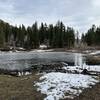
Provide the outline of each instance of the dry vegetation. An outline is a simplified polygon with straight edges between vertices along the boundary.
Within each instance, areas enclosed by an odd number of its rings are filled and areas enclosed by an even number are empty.
[[[77,96],[74,100],[100,100],[100,83],[97,84],[91,88],[90,89],[86,89],[83,91],[84,92],[80,94],[78,98]]]
[[[42,99],[46,96],[42,94],[41,93],[36,91],[36,87],[34,87],[34,81],[37,81],[38,80],[40,76],[35,74],[32,74],[32,75],[20,77],[15,77],[4,75],[0,75],[0,100],[44,100]],[[80,96],[75,98],[74,100],[100,100],[100,83],[98,83],[98,84],[89,89],[85,89],[81,95],[80,93]],[[69,99],[64,99],[67,100]]]
[[[99,83],[94,86],[91,87],[91,88],[83,90],[83,92],[79,95],[80,96],[73,99],[74,100],[100,100],[100,81],[99,82]],[[100,80],[100,76],[99,75],[99,80]],[[67,100],[67,99],[66,98],[66,100]]]
[[[3,75],[0,75],[0,100],[43,100],[43,98],[44,96],[40,94],[40,93],[36,91],[36,87],[34,87],[34,81],[38,80],[38,79],[40,76],[33,74],[33,75],[21,77],[15,77]]]

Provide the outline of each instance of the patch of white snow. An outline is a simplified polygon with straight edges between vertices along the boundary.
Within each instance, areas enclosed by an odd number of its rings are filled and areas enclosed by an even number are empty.
[[[53,73],[44,74],[41,78],[40,76],[40,81],[41,81],[43,82],[39,82],[35,83],[35,86],[38,86],[38,89],[36,90],[41,91],[41,93],[45,94],[48,96],[43,100],[57,100],[67,98],[74,98],[74,97],[79,95],[82,91],[85,87],[86,88],[90,87],[90,85],[94,85],[97,81],[98,82],[96,79],[91,76],[79,74],[71,74],[65,73],[55,72],[51,72]]]

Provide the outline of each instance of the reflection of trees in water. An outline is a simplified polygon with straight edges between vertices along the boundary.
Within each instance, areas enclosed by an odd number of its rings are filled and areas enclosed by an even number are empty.
[[[79,67],[83,68],[83,66],[85,63],[85,61],[82,54],[75,53],[75,66],[79,66]]]

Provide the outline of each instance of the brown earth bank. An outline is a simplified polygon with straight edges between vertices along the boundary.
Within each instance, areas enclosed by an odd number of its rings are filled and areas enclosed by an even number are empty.
[[[100,65],[100,55],[95,55],[97,56],[93,55],[94,56],[90,55],[91,56],[87,55],[87,59],[88,63],[95,65]]]

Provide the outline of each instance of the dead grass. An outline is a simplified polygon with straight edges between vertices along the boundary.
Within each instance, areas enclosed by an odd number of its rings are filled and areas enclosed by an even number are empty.
[[[84,89],[82,93],[78,96],[73,99],[63,99],[66,100],[100,100],[100,82],[90,88]],[[99,81],[100,79],[100,75],[98,79]]]
[[[15,77],[3,75],[0,75],[0,100],[43,100],[44,96],[45,95],[43,95],[39,92],[36,91],[36,87],[34,87],[34,81],[38,80],[40,76],[33,74],[29,76],[19,77]]]
[[[41,75],[32,74],[32,75],[20,77],[15,77],[4,75],[0,75],[0,100],[44,100],[42,99],[46,96],[42,94],[41,93],[36,91],[36,87],[34,87],[34,81],[38,81],[40,76]],[[79,95],[79,97],[77,97],[74,99],[72,100],[100,100],[100,83],[98,83],[98,84],[89,89],[85,89],[82,94]],[[64,100],[68,100],[70,99],[66,99]]]
[[[78,98],[77,96],[74,100],[100,100],[100,83],[97,84],[91,88],[90,89],[86,89],[83,91],[84,92],[80,94]]]
[[[95,65],[98,64],[96,65],[100,64],[100,56],[95,56],[89,55],[91,56],[87,56],[88,65],[89,64],[93,64]]]

